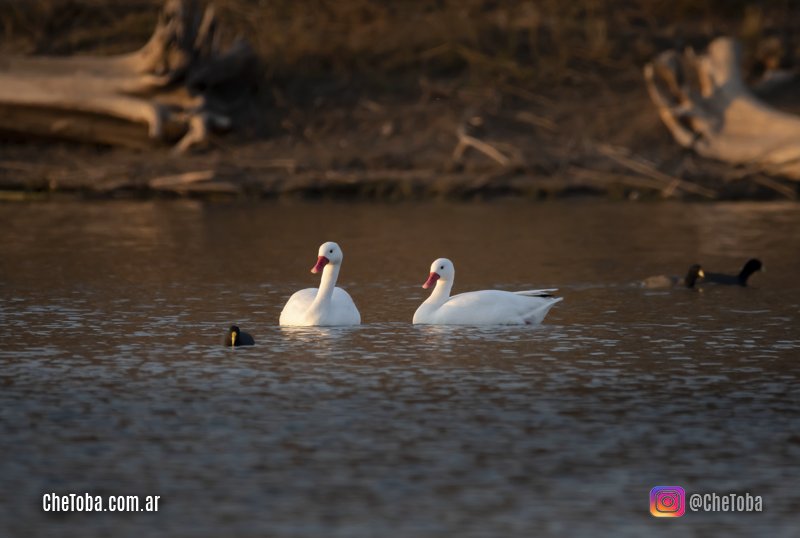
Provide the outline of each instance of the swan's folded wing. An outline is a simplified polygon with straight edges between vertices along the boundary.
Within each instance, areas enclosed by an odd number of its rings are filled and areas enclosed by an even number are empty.
[[[337,324],[346,325],[359,325],[361,321],[360,313],[348,292],[341,288],[336,287],[333,294],[331,306],[335,313]]]
[[[318,288],[307,288],[298,291],[293,294],[287,302],[281,313],[279,322],[281,325],[290,324],[300,324],[303,316],[307,311],[316,296]]]
[[[483,290],[463,293],[452,297],[440,307],[436,316],[439,323],[456,324],[472,324],[476,325],[491,324],[518,324],[526,322],[532,315],[536,316],[540,311],[542,319],[551,305],[561,300],[537,296],[531,297],[518,293],[495,290]]]
[[[351,297],[347,291],[339,287],[335,287],[334,290],[332,300],[334,303],[338,303],[339,301],[343,301],[346,303],[354,303]]]

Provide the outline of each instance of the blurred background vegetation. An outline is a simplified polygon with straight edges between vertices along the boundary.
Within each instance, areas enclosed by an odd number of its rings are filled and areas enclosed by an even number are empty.
[[[700,44],[719,34],[733,35],[754,46],[769,34],[781,37],[792,48],[800,12],[800,3],[793,0],[752,1],[744,0],[520,0],[504,2],[489,0],[457,0],[382,2],[367,0],[215,0],[213,4],[225,27],[245,36],[263,59],[266,77],[271,80],[311,79],[328,80],[356,78],[382,91],[401,91],[406,89],[398,75],[462,77],[472,84],[520,83],[537,90],[547,90],[560,85],[591,85],[606,75],[638,69],[660,49]],[[111,54],[133,50],[145,42],[153,30],[162,0],[0,0],[0,44],[5,52],[57,55],[85,53]]]
[[[366,0],[213,0],[228,41],[241,34],[261,58],[260,71],[253,76],[252,100],[240,113],[250,121],[245,137],[271,141],[259,147],[260,154],[275,157],[290,155],[301,166],[323,168],[440,168],[452,152],[458,125],[467,125],[507,154],[524,153],[525,169],[552,173],[573,159],[586,159],[585,139],[599,140],[623,146],[685,172],[680,153],[660,123],[643,84],[642,66],[662,50],[690,46],[701,48],[719,34],[735,36],[744,42],[748,76],[757,77],[766,62],[764,43],[771,42],[770,61],[792,66],[800,49],[795,32],[800,22],[800,3],[795,0],[752,1],[735,0],[454,0],[381,2]],[[137,49],[151,36],[162,0],[0,0],[0,52],[18,54],[116,54]],[[396,141],[379,148],[379,140]]]

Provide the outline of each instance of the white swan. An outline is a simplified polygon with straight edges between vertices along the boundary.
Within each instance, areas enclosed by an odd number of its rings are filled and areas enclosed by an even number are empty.
[[[319,247],[317,264],[311,269],[312,274],[322,271],[320,288],[308,288],[295,292],[290,298],[282,310],[279,322],[280,326],[332,326],[359,325],[361,321],[360,314],[353,301],[347,292],[335,286],[343,258],[342,249],[334,242],[326,242]]]
[[[556,289],[511,292],[496,290],[487,290],[464,293],[450,297],[455,272],[453,263],[444,257],[433,261],[428,279],[422,286],[426,289],[435,284],[435,288],[428,299],[416,310],[413,319],[414,324],[468,325],[533,324],[541,323],[551,307],[563,298],[554,298],[549,294]]]

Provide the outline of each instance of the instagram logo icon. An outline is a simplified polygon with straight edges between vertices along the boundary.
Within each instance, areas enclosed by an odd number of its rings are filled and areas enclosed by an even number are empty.
[[[682,517],[685,513],[685,492],[682,487],[674,486],[656,486],[650,490],[650,511],[653,516],[658,517]]]

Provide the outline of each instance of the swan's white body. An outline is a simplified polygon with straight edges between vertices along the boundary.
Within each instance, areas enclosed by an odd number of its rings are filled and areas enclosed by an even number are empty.
[[[317,273],[321,268],[322,274],[319,288],[308,288],[295,292],[289,299],[281,312],[279,324],[283,326],[334,326],[359,325],[361,321],[360,314],[349,294],[344,290],[335,286],[343,257],[342,251],[336,243],[328,242],[322,245],[319,250],[319,259],[312,272]]]
[[[464,293],[450,297],[450,293],[454,279],[454,268],[451,261],[441,258],[432,263],[430,277],[423,287],[427,288],[435,281],[435,287],[429,298],[418,308],[413,317],[413,324],[468,325],[535,325],[541,323],[552,306],[563,299],[543,296],[556,290],[534,290],[515,292],[495,290],[487,290]]]

